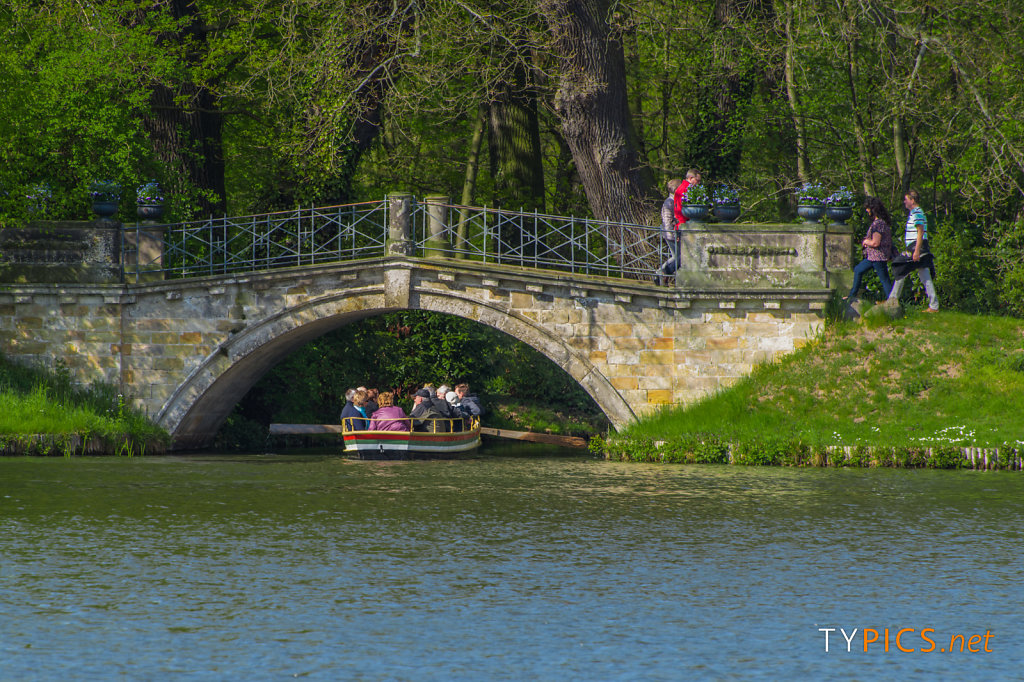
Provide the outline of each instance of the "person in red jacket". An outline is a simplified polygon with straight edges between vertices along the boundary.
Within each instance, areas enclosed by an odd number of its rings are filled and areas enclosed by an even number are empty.
[[[700,183],[701,177],[700,172],[695,169],[690,169],[686,174],[686,179],[682,181],[675,179],[669,181],[668,186],[670,195],[664,202],[662,208],[662,231],[669,253],[669,258],[655,272],[655,280],[659,285],[673,282],[671,277],[678,268],[680,244],[679,239],[679,227],[688,220],[682,215],[681,206],[685,199],[686,191],[692,186]]]
[[[686,194],[690,187],[701,183],[701,174],[699,170],[690,168],[686,174],[685,180],[675,189],[674,195],[674,206],[677,228],[683,225],[687,220],[683,214],[681,208],[685,200]]]

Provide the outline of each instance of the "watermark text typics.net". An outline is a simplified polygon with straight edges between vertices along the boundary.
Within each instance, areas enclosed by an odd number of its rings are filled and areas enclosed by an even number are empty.
[[[878,653],[898,652],[905,653],[993,653],[990,643],[994,637],[989,629],[982,634],[962,633],[952,633],[947,636],[937,634],[934,628],[927,627],[918,629],[913,627],[894,628],[854,627],[819,627],[818,631],[824,634],[824,651],[828,653],[836,650],[849,652]]]

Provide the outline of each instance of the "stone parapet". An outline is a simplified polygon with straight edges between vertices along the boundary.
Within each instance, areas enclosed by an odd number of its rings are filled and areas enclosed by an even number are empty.
[[[676,273],[677,284],[682,287],[717,288],[753,287],[758,288],[806,288],[829,287],[829,272],[849,271],[852,259],[852,228],[846,225],[800,224],[715,224],[695,223],[690,221],[680,229],[680,265]]]
[[[97,283],[117,282],[120,278],[120,224],[109,220],[92,221],[36,221],[22,228],[7,228],[0,231],[0,283]]]

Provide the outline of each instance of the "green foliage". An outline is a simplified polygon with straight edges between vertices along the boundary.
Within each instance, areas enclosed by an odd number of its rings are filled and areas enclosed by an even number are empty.
[[[0,356],[0,433],[6,438],[39,434],[60,438],[75,434],[85,437],[99,437],[107,443],[108,449],[125,454],[136,454],[149,443],[162,448],[169,442],[168,434],[150,422],[144,415],[127,407],[123,397],[111,385],[95,384],[85,388],[76,387],[66,366],[60,365],[52,370],[24,366]]]
[[[1020,258],[1024,251],[1024,216],[1020,216],[1015,222],[1006,224],[1000,225],[994,238],[996,249],[996,259],[998,270],[1001,275],[1000,292],[1009,312],[1016,315],[1024,317],[1024,258]]]
[[[112,180],[98,180],[90,184],[89,191],[90,198],[95,202],[116,202],[120,201],[122,188],[120,184]]]

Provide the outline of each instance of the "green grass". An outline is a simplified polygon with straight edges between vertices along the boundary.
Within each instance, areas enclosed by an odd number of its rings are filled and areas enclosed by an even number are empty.
[[[40,435],[97,437],[104,442],[111,453],[126,451],[125,440],[130,438],[136,451],[143,446],[163,446],[169,441],[166,432],[150,422],[146,417],[126,407],[123,399],[112,386],[98,384],[83,388],[74,386],[65,366],[50,370],[20,365],[0,355],[0,442],[22,442],[18,437]]]
[[[797,441],[811,446],[856,445],[909,448],[941,446],[1020,447],[1024,444],[1024,320],[947,312],[931,315],[913,311],[900,321],[861,325],[846,323],[831,326],[817,341],[777,362],[757,367],[748,378],[686,409],[668,409],[635,423],[620,435],[625,439],[672,440],[703,433],[730,442]]]

